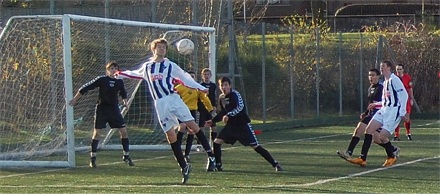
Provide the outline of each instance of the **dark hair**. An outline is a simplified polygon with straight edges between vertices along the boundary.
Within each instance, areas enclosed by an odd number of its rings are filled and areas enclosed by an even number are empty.
[[[381,62],[387,65],[387,67],[391,67],[394,65],[389,61],[386,60]]]
[[[227,77],[220,77],[218,81],[220,85],[226,82],[228,82],[231,86],[231,80]]]
[[[190,74],[194,74],[195,76],[195,72],[193,71],[189,71],[186,73]]]
[[[118,68],[117,69],[119,72],[119,66],[116,62],[112,61],[111,61],[107,63],[106,66],[106,70],[110,69],[112,67]]]
[[[395,66],[400,66],[404,69],[405,69],[404,65],[400,63]]]
[[[379,76],[380,75],[380,71],[376,68],[373,68],[368,71],[373,72],[377,73],[375,74]]]

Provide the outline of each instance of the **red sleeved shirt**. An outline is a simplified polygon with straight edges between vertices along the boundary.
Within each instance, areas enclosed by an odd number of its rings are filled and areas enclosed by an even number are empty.
[[[407,74],[403,74],[403,75],[404,76],[400,77],[407,92],[412,88],[412,80],[411,76]]]

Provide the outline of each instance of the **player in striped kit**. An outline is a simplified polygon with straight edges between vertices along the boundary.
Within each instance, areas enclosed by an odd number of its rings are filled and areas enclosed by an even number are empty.
[[[406,129],[406,135],[408,140],[412,140],[412,137],[410,129],[410,125],[411,123],[409,115],[410,115],[412,108],[414,96],[413,93],[413,88],[412,79],[410,75],[406,73],[404,73],[404,65],[399,63],[396,67],[397,77],[398,75],[401,79],[403,84],[407,92],[409,97],[406,105],[406,109],[408,116],[408,121],[404,122],[404,126]],[[400,139],[400,127],[399,124],[395,130],[394,141],[399,141]]]
[[[195,122],[188,108],[174,89],[173,79],[176,79],[181,81],[185,86],[203,91],[207,94],[207,89],[196,82],[189,74],[185,72],[175,63],[165,57],[168,47],[167,41],[162,38],[153,40],[150,46],[153,56],[135,70],[119,71],[119,78],[125,78],[142,79],[146,80],[148,87],[154,101],[154,104],[161,127],[165,133],[169,143],[173,151],[175,158],[182,170],[183,179],[182,184],[187,183],[191,169],[191,165],[185,161],[175,130],[179,127],[179,120],[185,123],[190,130],[197,136],[208,155],[208,168],[215,168],[215,159],[210,146],[203,132]]]
[[[393,165],[397,160],[399,152],[399,148],[391,144],[389,138],[393,133],[396,127],[402,119],[407,122],[407,116],[405,106],[407,102],[408,95],[399,77],[391,72],[392,64],[390,61],[383,61],[380,65],[380,69],[384,79],[382,97],[382,107],[373,117],[367,126],[361,153],[360,157],[349,160],[349,162],[362,166],[366,166],[367,162],[366,163],[367,155],[373,138],[372,134],[376,131],[379,133],[374,135],[374,141],[381,146],[384,147],[387,154],[387,158],[383,165],[385,167]]]

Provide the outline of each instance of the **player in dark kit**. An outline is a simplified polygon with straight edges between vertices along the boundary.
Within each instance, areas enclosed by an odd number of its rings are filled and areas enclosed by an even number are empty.
[[[360,140],[361,135],[365,132],[366,127],[374,115],[380,108],[380,103],[382,99],[382,94],[383,86],[379,83],[380,73],[379,69],[374,68],[369,70],[368,78],[371,85],[368,90],[368,103],[369,103],[368,107],[360,116],[360,121],[355,129],[347,150],[344,152],[338,150],[337,153],[340,157],[346,160],[350,160],[354,149]]]
[[[226,123],[224,127],[220,132],[214,142],[214,153],[216,161],[216,166],[218,171],[222,171],[221,150],[221,144],[225,143],[233,145],[238,140],[243,146],[250,146],[273,166],[276,171],[283,171],[281,165],[272,157],[270,153],[259,144],[252,127],[250,124],[250,120],[246,110],[245,104],[239,92],[231,88],[231,83],[230,79],[226,77],[219,78],[220,89],[222,93],[219,97],[219,103],[221,106],[220,112],[211,120],[206,121],[206,126],[211,126],[211,124],[221,121]]]
[[[98,87],[99,89],[99,96],[95,111],[95,122],[94,131],[91,144],[91,153],[90,166],[96,168],[96,154],[100,137],[101,129],[106,128],[106,124],[109,123],[110,127],[119,129],[120,136],[123,149],[123,160],[130,166],[135,166],[129,155],[129,142],[128,135],[125,123],[119,107],[118,94],[123,98],[123,106],[127,106],[127,94],[123,80],[115,78],[115,74],[119,69],[119,65],[114,62],[109,62],[106,66],[106,75],[99,76],[82,86],[76,94],[69,104],[72,106],[76,105],[79,98],[90,90],[92,90]]]
[[[212,106],[214,111],[216,112],[217,102],[217,87],[215,83],[210,81],[210,79],[212,75],[211,71],[209,68],[205,68],[201,71],[202,81],[203,82],[200,82],[201,85],[208,89],[208,94],[207,94]],[[205,108],[204,104],[200,101],[198,102],[199,120],[199,125],[200,127],[204,127],[205,123],[205,121],[212,119],[211,113]],[[216,124],[214,122],[210,128],[210,135],[211,141],[215,141],[214,140],[217,136]]]

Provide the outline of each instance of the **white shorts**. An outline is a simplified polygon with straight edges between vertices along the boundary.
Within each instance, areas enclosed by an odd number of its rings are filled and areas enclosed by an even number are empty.
[[[172,94],[167,96],[166,96],[155,101],[155,106],[157,115],[160,122],[161,127],[164,132],[177,128],[179,125],[178,119],[183,122],[194,120],[189,110],[189,109],[183,101],[178,94]]]
[[[400,106],[398,107],[385,107],[381,109],[371,118],[381,123],[382,125],[382,129],[383,129],[387,130],[390,134],[393,134],[396,127],[400,124],[401,118],[399,115],[400,110]]]

